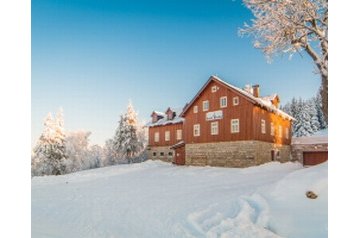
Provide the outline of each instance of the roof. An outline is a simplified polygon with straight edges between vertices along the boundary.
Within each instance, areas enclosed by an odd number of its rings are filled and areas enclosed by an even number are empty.
[[[296,145],[303,144],[328,144],[328,129],[323,129],[325,130],[318,131],[314,134],[310,136],[300,137],[293,137],[292,140],[292,144]]]
[[[208,84],[213,80],[214,80],[228,87],[244,96],[250,101],[256,105],[258,105],[269,111],[279,115],[290,120],[295,120],[293,117],[279,109],[274,106],[271,101],[271,97],[277,96],[277,94],[273,94],[272,96],[260,98],[261,97],[256,97],[250,93],[238,87],[232,85],[224,81],[217,76],[212,75],[209,79],[199,91],[196,95],[184,109],[181,115],[181,117],[196,100],[198,96],[202,93]]]
[[[154,113],[160,116],[166,117],[165,116],[167,115],[163,112],[157,111],[153,111],[152,115]]]
[[[170,148],[173,149],[179,148],[185,145],[185,143],[182,139],[182,141],[180,141],[177,143],[171,146]]]
[[[164,117],[158,120],[158,121],[154,123],[150,122],[148,122],[145,126],[149,127],[160,126],[174,124],[182,123],[184,120],[185,119],[179,116],[181,113],[183,109],[181,108],[170,108],[170,109],[177,114],[175,116],[172,120],[168,120],[166,115],[167,114],[156,111],[153,111],[156,113],[159,115],[163,116]],[[160,114],[158,114],[158,113],[162,113]]]

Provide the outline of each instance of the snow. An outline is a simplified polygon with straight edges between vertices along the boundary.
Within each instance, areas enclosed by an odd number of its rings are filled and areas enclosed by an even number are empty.
[[[327,237],[327,163],[305,169],[298,163],[284,163],[272,162],[260,166],[242,169],[205,167],[177,166],[158,161],[149,161],[139,164],[121,165],[84,171],[66,175],[38,177],[32,178],[32,237],[158,237],[238,237],[242,238],[249,237]],[[314,201],[305,197],[305,192],[310,189],[319,195]]]
[[[312,136],[298,137],[293,137],[292,140],[292,144],[328,144],[328,128],[315,132]]]

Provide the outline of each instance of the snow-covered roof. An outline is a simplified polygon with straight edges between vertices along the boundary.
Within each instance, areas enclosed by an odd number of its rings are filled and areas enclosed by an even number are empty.
[[[292,137],[292,144],[298,145],[299,144],[328,144],[328,129],[324,129],[324,130],[319,131],[314,134],[310,136],[300,137]]]
[[[181,113],[183,109],[181,108],[169,108],[176,114],[174,118],[172,120],[168,120],[166,115],[165,113],[159,114],[158,113],[158,111],[153,111],[156,113],[164,117],[154,123],[150,122],[148,122],[145,126],[149,127],[160,126],[172,124],[182,123],[184,120],[185,119],[179,116]],[[161,113],[160,111],[159,113]]]
[[[153,111],[153,113],[157,114],[157,115],[165,117],[167,115],[163,112],[157,111]]]
[[[207,82],[201,89],[193,99],[185,108],[183,112],[184,113],[191,105],[200,94],[206,87],[211,80],[212,78],[220,82],[230,88],[231,88],[236,91],[245,96],[254,103],[259,105],[269,111],[277,114],[281,116],[290,120],[295,120],[293,117],[279,109],[275,107],[272,103],[270,99],[273,96],[275,96],[275,94],[270,96],[271,97],[267,97],[259,98],[261,97],[256,97],[250,93],[238,87],[232,85],[224,81],[217,76],[213,75],[212,75]]]

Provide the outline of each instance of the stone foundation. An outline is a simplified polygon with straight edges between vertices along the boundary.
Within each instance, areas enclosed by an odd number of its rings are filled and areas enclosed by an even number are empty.
[[[153,160],[160,160],[166,162],[172,162],[174,158],[174,150],[170,149],[170,147],[168,146],[158,146],[156,147],[148,147],[147,150],[147,158]]]
[[[185,148],[186,152],[185,165],[205,166],[207,165],[211,166],[230,167],[246,167],[258,165],[272,161],[272,150],[275,150],[275,155],[273,160],[282,162],[286,162],[290,160],[290,156],[291,150],[289,145],[281,145],[279,146],[272,143],[257,141],[234,141],[230,142],[201,143],[193,144],[186,144]]]

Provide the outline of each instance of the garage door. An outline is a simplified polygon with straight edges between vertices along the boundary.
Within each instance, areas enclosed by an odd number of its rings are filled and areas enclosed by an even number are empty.
[[[328,152],[326,151],[321,151],[319,152],[303,152],[303,164],[306,165],[316,165],[324,162],[328,160]]]

